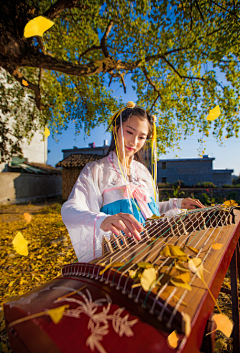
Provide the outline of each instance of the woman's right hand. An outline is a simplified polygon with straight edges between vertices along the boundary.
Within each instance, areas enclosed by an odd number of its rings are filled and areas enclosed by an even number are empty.
[[[105,232],[110,231],[116,235],[119,236],[120,231],[124,232],[126,236],[132,237],[132,236],[137,240],[141,240],[141,237],[139,233],[143,230],[143,226],[136,219],[133,215],[125,213],[120,213],[115,215],[106,217],[104,221],[101,224],[100,228]]]

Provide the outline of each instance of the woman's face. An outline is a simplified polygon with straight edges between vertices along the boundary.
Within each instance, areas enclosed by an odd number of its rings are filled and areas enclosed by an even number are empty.
[[[126,121],[122,123],[123,131],[124,142],[125,156],[128,158],[132,156],[142,148],[145,143],[149,130],[149,124],[147,119],[142,120],[137,116],[133,115]],[[122,145],[123,147],[122,139],[121,128],[120,126],[117,133],[118,145],[118,149],[120,153],[121,156],[122,154]]]

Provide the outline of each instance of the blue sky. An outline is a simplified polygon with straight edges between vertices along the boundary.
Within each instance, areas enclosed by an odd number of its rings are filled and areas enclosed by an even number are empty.
[[[62,135],[57,136],[59,142],[55,142],[51,134],[48,139],[48,149],[50,152],[48,155],[48,164],[54,166],[59,161],[63,159],[62,149],[69,149],[74,147],[72,146],[83,147],[87,147],[90,142],[95,142],[96,146],[102,146],[105,139],[110,143],[110,133],[105,132],[106,128],[102,126],[93,129],[90,137],[84,135],[83,131],[76,137],[74,133],[74,123],[70,123],[67,130],[63,130]],[[234,169],[234,175],[240,175],[240,160],[239,156],[240,146],[240,138],[232,137],[224,141],[223,146],[220,146],[216,139],[210,133],[208,138],[206,140],[206,145],[205,154],[215,158],[213,165],[213,169]],[[202,136],[197,132],[190,136],[185,139],[180,141],[180,151],[172,150],[169,149],[167,154],[160,155],[160,159],[170,158],[168,159],[177,158],[198,158],[198,150],[201,145],[197,140]],[[127,93],[123,94],[123,89],[116,83],[111,86],[114,91],[113,95],[119,97],[121,96],[124,102],[130,101],[136,101],[136,92],[132,89],[130,80],[126,80],[127,88]]]

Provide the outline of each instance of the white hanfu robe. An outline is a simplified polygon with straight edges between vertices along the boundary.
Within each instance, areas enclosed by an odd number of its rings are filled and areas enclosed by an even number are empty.
[[[80,262],[88,262],[101,255],[101,244],[103,235],[109,237],[111,233],[100,229],[101,224],[106,217],[120,212],[133,214],[139,222],[144,223],[145,219],[150,217],[154,214],[160,215],[163,214],[168,215],[178,213],[183,199],[170,199],[169,201],[161,202],[155,201],[155,195],[153,187],[152,176],[148,170],[142,163],[132,160],[130,166],[130,178],[125,174],[123,166],[119,163],[118,158],[113,151],[109,155],[100,160],[88,163],[81,172],[67,200],[63,205],[61,211],[63,221],[68,231],[77,257]]]

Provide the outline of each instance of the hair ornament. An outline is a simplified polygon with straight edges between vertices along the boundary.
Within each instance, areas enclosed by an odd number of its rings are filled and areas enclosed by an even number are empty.
[[[126,103],[126,108],[134,108],[136,106],[134,102],[130,101]]]

